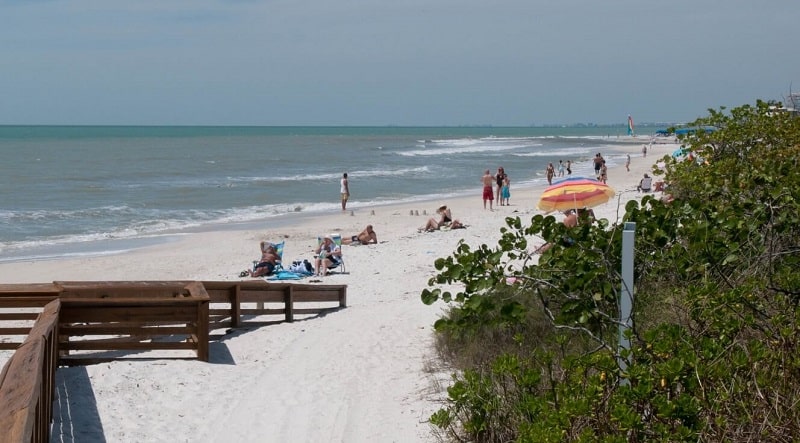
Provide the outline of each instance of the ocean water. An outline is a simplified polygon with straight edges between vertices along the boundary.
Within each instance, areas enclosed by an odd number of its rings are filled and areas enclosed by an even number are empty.
[[[514,195],[514,186],[545,182],[544,171],[548,162],[573,161],[573,175],[592,175],[590,158],[601,151],[611,166],[625,162],[618,147],[631,141],[617,135],[621,128],[367,127],[134,127],[0,126],[0,261],[118,252],[139,245],[149,244],[183,232],[247,223],[279,223],[299,214],[340,212],[339,182],[343,173],[348,172],[351,194],[348,210],[360,211],[375,205],[435,198],[438,202],[454,195],[475,194],[479,200],[483,172],[503,166],[511,179],[512,203],[535,205],[534,196]]]

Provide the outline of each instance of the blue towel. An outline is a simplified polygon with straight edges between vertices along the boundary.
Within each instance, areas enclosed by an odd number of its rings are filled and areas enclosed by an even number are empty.
[[[282,270],[271,276],[264,278],[269,281],[278,280],[298,280],[304,277],[300,275],[289,271],[284,271]]]

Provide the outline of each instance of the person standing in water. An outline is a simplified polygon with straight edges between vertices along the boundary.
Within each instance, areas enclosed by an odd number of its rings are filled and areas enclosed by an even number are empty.
[[[341,202],[342,212],[346,211],[346,205],[350,195],[348,179],[348,175],[345,171],[341,180],[341,186],[340,190],[341,196]]]

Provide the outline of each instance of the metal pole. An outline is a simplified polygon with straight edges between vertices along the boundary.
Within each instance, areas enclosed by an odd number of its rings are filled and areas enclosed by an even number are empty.
[[[634,245],[636,222],[625,222],[622,237],[622,256],[621,271],[622,283],[620,295],[619,351],[630,349],[630,341],[626,336],[626,332],[632,325],[631,313],[633,304],[634,264]],[[621,356],[619,362],[620,368],[624,371],[627,367],[627,362]]]

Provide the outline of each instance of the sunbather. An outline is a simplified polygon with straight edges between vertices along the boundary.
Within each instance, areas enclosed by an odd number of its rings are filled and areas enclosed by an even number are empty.
[[[445,205],[441,206],[436,211],[440,216],[440,220],[437,221],[435,218],[430,218],[426,224],[426,225],[419,229],[421,231],[431,232],[442,228],[443,227],[448,227],[451,229],[457,229],[466,227],[458,220],[453,220],[450,209]]]
[[[262,255],[260,261],[253,269],[248,272],[251,277],[259,277],[271,275],[274,272],[275,268],[280,260],[274,245],[270,243],[262,241],[260,245],[262,251]]]
[[[378,244],[377,235],[373,229],[372,225],[367,225],[365,229],[360,233],[351,237],[342,239],[342,244]]]
[[[327,275],[328,269],[334,267],[339,264],[341,255],[342,255],[341,250],[333,240],[331,236],[325,236],[315,252],[317,254],[315,262],[315,275]]]

